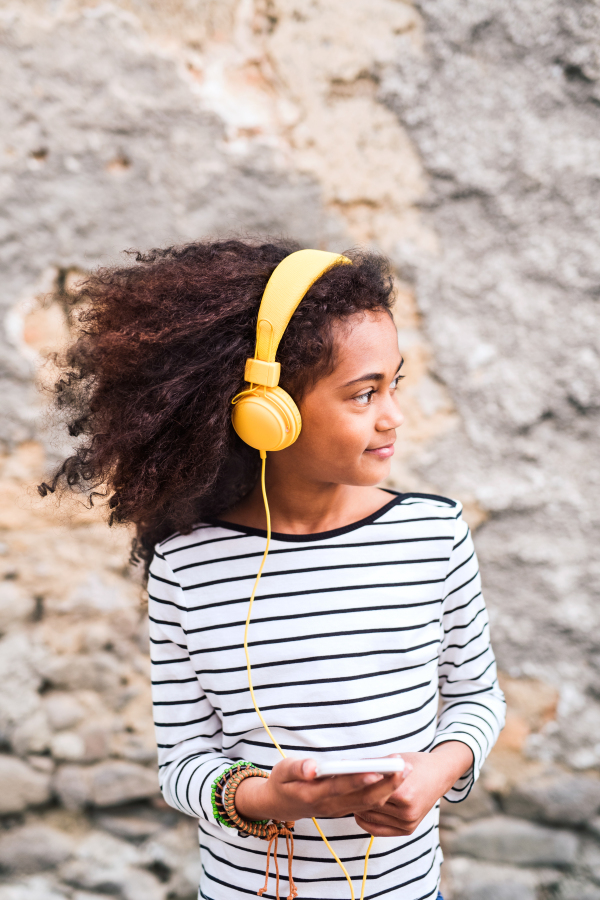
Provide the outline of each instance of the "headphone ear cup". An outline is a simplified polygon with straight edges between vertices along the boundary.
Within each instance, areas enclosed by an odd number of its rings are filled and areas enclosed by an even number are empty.
[[[255,393],[248,394],[240,398],[234,407],[232,418],[233,427],[243,441],[256,449],[266,451],[275,451],[283,449],[293,444],[301,432],[301,418],[299,410],[291,396],[279,386],[263,389]]]
[[[301,431],[302,425],[302,421],[300,412],[293,398],[285,390],[278,386],[271,388],[268,392],[283,412],[287,421],[284,443],[276,449],[284,449],[294,443],[297,439]]]

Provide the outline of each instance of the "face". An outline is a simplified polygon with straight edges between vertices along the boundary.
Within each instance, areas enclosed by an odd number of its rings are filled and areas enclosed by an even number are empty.
[[[300,477],[322,482],[366,486],[375,485],[389,474],[397,428],[402,424],[403,418],[397,406],[396,392],[402,360],[399,353],[396,329],[390,315],[382,311],[356,315],[337,325],[335,333],[335,367],[332,373],[320,379],[310,391],[305,394],[299,405],[302,418],[302,429],[298,440],[281,454]]]

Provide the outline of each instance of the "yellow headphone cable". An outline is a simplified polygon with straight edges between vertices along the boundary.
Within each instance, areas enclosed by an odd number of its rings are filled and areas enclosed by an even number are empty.
[[[255,580],[250,598],[245,626],[244,639],[244,650],[246,659],[249,689],[255,710],[262,724],[273,743],[283,758],[288,758],[272,733],[263,716],[256,700],[252,681],[251,666],[248,648],[248,634],[254,599],[267,557],[269,550],[271,535],[271,529],[270,512],[267,497],[265,483],[266,451],[260,449],[261,463],[261,485],[267,523],[267,540],[260,566]],[[355,900],[355,896],[352,881],[344,865],[329,842],[315,818],[311,817],[313,822],[324,842],[343,872],[350,888],[351,898]],[[364,900],[369,855],[375,838],[371,836],[365,858],[360,900]]]

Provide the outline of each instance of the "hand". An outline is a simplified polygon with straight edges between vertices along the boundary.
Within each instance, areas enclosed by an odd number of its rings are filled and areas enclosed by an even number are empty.
[[[306,817],[339,817],[385,804],[407,775],[407,771],[386,775],[373,773],[338,776],[316,779],[316,761],[312,759],[293,759],[287,758],[275,765],[268,779],[256,777],[244,779],[236,790],[235,803],[239,815],[250,820],[271,819],[294,821]]]
[[[466,744],[455,740],[438,745],[429,753],[416,752],[402,753],[402,757],[412,768],[411,772],[390,797],[367,810],[355,810],[355,820],[362,829],[375,836],[404,836],[412,834],[423,819],[436,803],[473,764],[473,753]]]

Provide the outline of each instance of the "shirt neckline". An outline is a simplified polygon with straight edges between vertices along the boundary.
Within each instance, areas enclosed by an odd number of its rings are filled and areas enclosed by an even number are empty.
[[[387,488],[380,488],[384,492],[393,494],[392,499],[370,515],[350,524],[334,529],[317,533],[295,534],[271,532],[271,539],[286,542],[303,542],[323,540],[351,532],[374,522],[399,502],[405,495]],[[216,517],[211,517],[204,520],[210,525],[214,525],[231,531],[254,536],[267,537],[267,530],[231,523]]]

